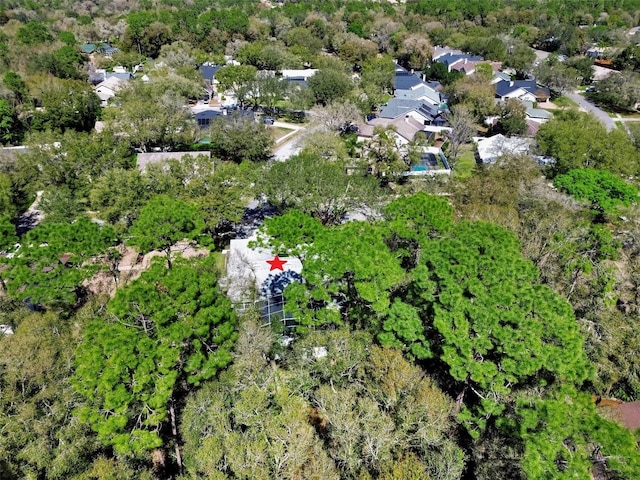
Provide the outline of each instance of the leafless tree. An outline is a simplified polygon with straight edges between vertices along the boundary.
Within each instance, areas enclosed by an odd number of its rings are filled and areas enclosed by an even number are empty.
[[[454,168],[458,158],[460,146],[469,141],[473,135],[477,130],[475,119],[468,107],[461,105],[452,108],[452,112],[448,115],[448,119],[451,129],[447,135],[449,142],[449,163],[452,169]]]

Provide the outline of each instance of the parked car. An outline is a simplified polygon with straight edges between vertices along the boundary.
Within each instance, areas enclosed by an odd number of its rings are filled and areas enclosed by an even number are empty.
[[[586,88],[585,92],[590,93],[596,93],[598,91],[596,86],[591,85]]]
[[[266,125],[273,125],[275,121],[276,120],[272,117],[263,117],[262,122]]]

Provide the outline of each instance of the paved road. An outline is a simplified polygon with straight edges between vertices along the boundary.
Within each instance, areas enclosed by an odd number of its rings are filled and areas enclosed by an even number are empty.
[[[583,109],[591,113],[603,123],[608,131],[611,131],[616,128],[615,121],[604,111],[588,101],[582,96],[576,93],[568,93],[565,95],[577,103]]]

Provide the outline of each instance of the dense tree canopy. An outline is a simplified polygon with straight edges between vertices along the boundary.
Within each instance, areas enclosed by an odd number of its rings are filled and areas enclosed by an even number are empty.
[[[638,479],[638,437],[621,426],[617,401],[640,401],[640,217],[636,201],[640,129],[629,117],[638,102],[637,23],[640,1],[544,0],[273,1],[246,0],[140,1],[0,0],[0,144],[27,146],[0,152],[0,477],[11,479],[226,479],[471,480],[573,478]],[[485,133],[484,118],[499,116],[495,130],[518,136],[524,127],[523,106],[513,102],[496,105],[492,64],[480,64],[467,76],[431,59],[437,46],[446,46],[500,62],[517,78],[534,75],[556,95],[593,82],[593,60],[582,53],[595,46],[603,49],[597,61],[625,71],[595,83],[584,98],[622,115],[610,133],[593,117],[562,106],[537,134],[538,154],[555,157],[555,164],[542,169],[530,158],[506,156],[500,164],[475,167],[468,137]],[[440,145],[456,167],[449,176],[404,177],[414,157],[414,144],[399,149],[392,130],[353,131],[393,96],[395,63],[443,83],[452,133],[438,133],[425,141]],[[285,291],[284,321],[263,318],[264,301],[232,306],[223,294],[227,279],[220,278],[230,238],[245,237],[262,224],[255,245],[302,260],[303,272],[273,272],[254,294]],[[120,65],[135,75],[102,110],[91,85]],[[223,116],[205,132],[192,118],[204,101],[238,104],[241,117]],[[202,150],[212,153],[136,168],[134,152]],[[197,241],[209,258],[179,259],[174,242]],[[301,123],[299,132],[255,121],[255,113]],[[204,82],[198,65],[221,65],[214,82]],[[284,70],[316,69],[308,80],[287,79]],[[174,255],[149,262],[138,255],[154,248]],[[286,135],[295,141],[273,154],[274,141]],[[550,51],[547,61],[538,61],[530,47]]]
[[[76,371],[72,384],[89,402],[77,412],[98,434],[99,439],[122,453],[140,453],[160,447],[164,442],[161,426],[169,420],[175,429],[176,421],[174,407],[177,393],[212,377],[231,361],[230,351],[234,344],[236,319],[227,299],[218,291],[217,279],[211,260],[199,260],[191,263],[181,262],[171,269],[165,269],[161,263],[156,263],[136,281],[121,290],[110,303],[108,319],[99,318],[89,323],[84,341],[78,348],[75,361]]]

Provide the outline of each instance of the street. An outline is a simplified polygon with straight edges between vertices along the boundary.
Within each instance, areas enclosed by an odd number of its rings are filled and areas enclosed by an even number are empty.
[[[607,131],[611,131],[616,128],[615,121],[604,111],[588,101],[582,96],[574,92],[566,93],[566,96],[577,103],[580,107],[582,109],[593,114],[597,118],[605,125]]]

